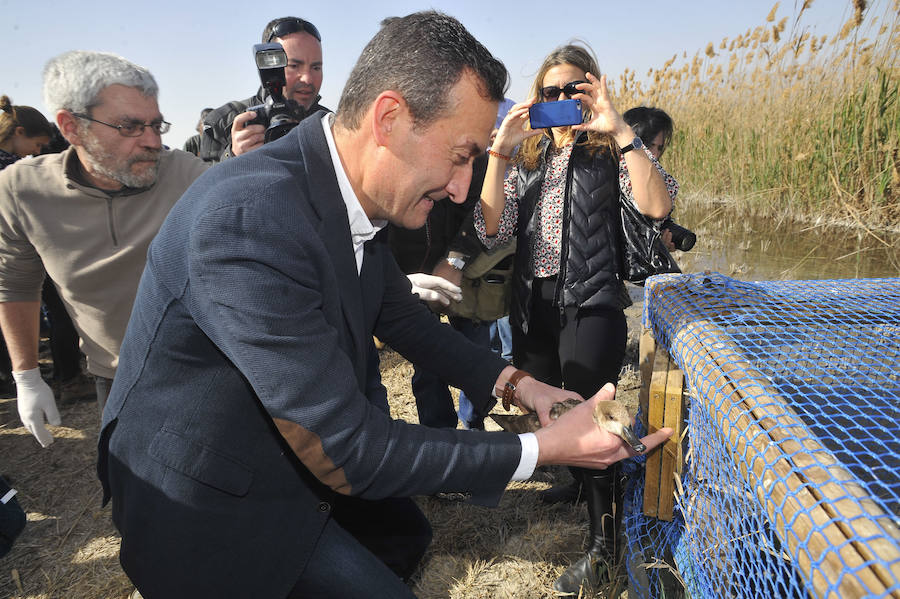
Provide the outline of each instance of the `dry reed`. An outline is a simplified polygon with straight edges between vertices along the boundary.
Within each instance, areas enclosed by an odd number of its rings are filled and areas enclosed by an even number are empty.
[[[762,24],[734,38],[710,43],[691,57],[677,55],[649,73],[645,81],[635,80],[633,71],[626,70],[615,83],[616,103],[623,107],[640,105],[659,106],[671,114],[676,124],[675,140],[665,158],[666,168],[677,175],[684,189],[710,196],[738,198],[760,204],[758,209],[791,213],[803,217],[825,217],[874,229],[895,228],[900,224],[900,74],[898,56],[900,46],[900,9],[896,3],[848,1],[844,26],[835,36],[815,36],[804,18],[812,1],[806,0],[793,15],[778,18],[779,2],[774,5]]]

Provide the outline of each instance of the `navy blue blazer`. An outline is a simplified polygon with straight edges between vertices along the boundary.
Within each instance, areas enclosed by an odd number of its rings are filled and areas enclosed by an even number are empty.
[[[367,243],[362,271],[358,276],[345,212],[319,115],[305,120],[283,139],[214,167],[200,177],[175,206],[151,246],[102,422],[97,469],[107,498],[112,497],[114,522],[122,535],[120,559],[126,572],[147,597],[284,597],[298,578],[330,513],[329,497],[338,492],[370,499],[467,490],[481,503],[496,504],[520,459],[520,441],[512,434],[430,429],[395,420],[365,398],[366,358],[373,333],[411,360],[476,397],[483,397],[507,363],[438,322],[415,297],[384,243]],[[485,415],[491,405],[476,406]]]

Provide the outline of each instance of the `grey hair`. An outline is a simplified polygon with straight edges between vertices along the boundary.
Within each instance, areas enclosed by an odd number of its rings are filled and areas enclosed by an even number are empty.
[[[61,109],[77,112],[86,112],[98,104],[97,99],[102,90],[111,85],[117,84],[138,89],[145,96],[156,99],[158,95],[158,86],[150,71],[112,53],[88,51],[70,51],[50,59],[43,70],[43,94],[45,106],[54,114]]]

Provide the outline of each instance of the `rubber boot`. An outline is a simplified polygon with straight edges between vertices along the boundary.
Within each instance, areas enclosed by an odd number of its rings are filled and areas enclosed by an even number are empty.
[[[587,551],[554,582],[554,590],[561,594],[569,594],[574,597],[581,596],[594,596],[598,593],[609,588],[615,570],[618,566],[620,553],[619,539],[622,517],[622,503],[624,486],[620,478],[618,465],[614,465],[605,470],[580,470],[580,476],[588,508],[589,522],[589,535]],[[615,597],[619,594],[615,591],[608,596]]]
[[[585,495],[582,489],[581,475],[578,468],[570,468],[573,478],[571,482],[567,484],[554,485],[549,489],[540,492],[539,497],[540,501],[547,504],[566,503],[574,504],[585,500]]]

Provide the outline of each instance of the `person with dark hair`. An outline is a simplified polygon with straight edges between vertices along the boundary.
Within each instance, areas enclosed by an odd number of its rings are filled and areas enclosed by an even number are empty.
[[[632,128],[637,136],[647,140],[646,146],[655,159],[659,160],[672,139],[674,127],[671,117],[664,111],[658,108],[641,106],[629,109],[623,114],[623,118]]]
[[[54,441],[45,423],[60,424],[53,392],[41,376],[38,361],[40,298],[45,274],[51,278],[79,334],[101,411],[117,367],[119,346],[124,335],[149,243],[176,199],[206,167],[202,161],[179,150],[164,150],[160,136],[170,128],[158,109],[156,80],[147,70],[113,54],[72,50],[50,59],[43,72],[44,102],[55,115],[57,127],[72,146],[63,152],[24,159],[0,173],[0,326],[7,341],[17,388],[17,408],[23,424],[43,447]]]
[[[344,88],[337,113],[317,112],[279,139],[212,168],[183,195],[152,244],[99,437],[98,473],[122,540],[120,559],[124,569],[144,597],[413,598],[407,583],[431,541],[431,526],[410,496],[467,491],[475,502],[495,506],[510,480],[528,479],[536,464],[555,463],[603,468],[633,452],[622,440],[594,425],[591,412],[599,399],[613,397],[611,386],[550,423],[551,403],[572,394],[532,379],[436,320],[416,298],[385,244],[373,238],[387,224],[419,229],[437,201],[463,202],[476,156],[484,151],[507,80],[507,70],[456,19],[431,11],[388,20],[364,49]],[[383,402],[366,397],[373,333],[409,360],[422,364],[468,393],[482,416],[494,406],[493,394],[539,415],[546,428],[522,435],[428,428],[392,419]],[[648,447],[658,445],[671,431],[666,429],[647,438]]]
[[[513,363],[539,380],[588,397],[618,380],[626,346],[627,328],[624,310],[631,302],[620,276],[619,202],[618,165],[622,157],[632,175],[631,194],[641,212],[656,219],[666,216],[671,208],[671,196],[656,161],[614,107],[591,50],[572,44],[557,48],[546,57],[534,81],[530,101],[513,106],[500,128],[491,151],[479,206],[475,210],[476,227],[487,248],[502,244],[515,234],[517,238],[510,323],[512,331]],[[584,484],[590,529],[587,551],[553,585],[557,591],[577,595],[587,587],[594,592],[608,580],[618,555],[618,531],[622,513],[622,484],[617,466],[601,470],[573,469],[574,478]],[[581,100],[584,117],[583,124],[543,129],[531,129],[528,109],[537,102],[553,102],[564,98]]]
[[[208,106],[201,111],[200,118],[196,126],[197,133],[186,140],[182,149],[185,151],[199,156],[204,120],[214,109]]]
[[[78,336],[71,321],[62,304],[51,280],[45,277],[41,295],[43,304],[42,309],[46,314],[50,330],[49,337],[53,366],[54,392],[56,399],[66,402],[91,396],[93,392],[93,383],[82,372]],[[29,155],[41,155],[61,151],[68,145],[63,138],[64,145],[58,149],[61,139],[58,128],[52,124],[36,109],[26,106],[13,106],[6,95],[0,97],[0,170]],[[11,371],[11,362],[5,341],[0,340],[0,395],[13,396],[16,392]]]
[[[639,138],[649,140],[646,144],[646,148],[658,162],[673,137],[674,124],[670,116],[660,108],[639,106],[630,109],[623,113],[623,118]],[[667,226],[671,222],[668,215],[663,219],[654,219],[655,224],[660,228],[660,239],[669,251],[674,251],[676,247],[672,240],[672,230]],[[631,179],[624,159],[620,159],[619,174],[620,186],[625,194],[629,194],[631,187]],[[673,200],[673,206],[678,190],[678,183],[672,176],[661,170],[665,178]]]
[[[8,96],[4,95],[0,97],[0,171],[25,156],[40,154],[42,147],[49,143],[52,131],[50,123],[38,110],[28,106],[13,106]],[[15,395],[15,385],[12,375],[12,365],[5,341],[0,334],[0,397],[11,397]]]
[[[39,111],[29,106],[14,106],[8,96],[4,95],[0,97],[0,170],[26,156],[40,154],[43,146],[49,144],[52,132],[51,125]]]
[[[313,24],[301,18],[293,17],[282,17],[270,21],[264,29],[261,39],[263,43],[276,42],[281,44],[287,56],[287,65],[284,69],[286,84],[284,90],[285,99],[297,102],[305,112],[305,117],[325,108],[319,104],[323,73],[321,34]],[[249,107],[264,104],[268,97],[267,91],[261,86],[255,95],[245,100],[230,102],[212,111],[204,120],[198,156],[206,161],[216,162],[251,151],[262,146],[264,142],[265,126],[246,123],[256,117],[256,111],[247,111]]]

